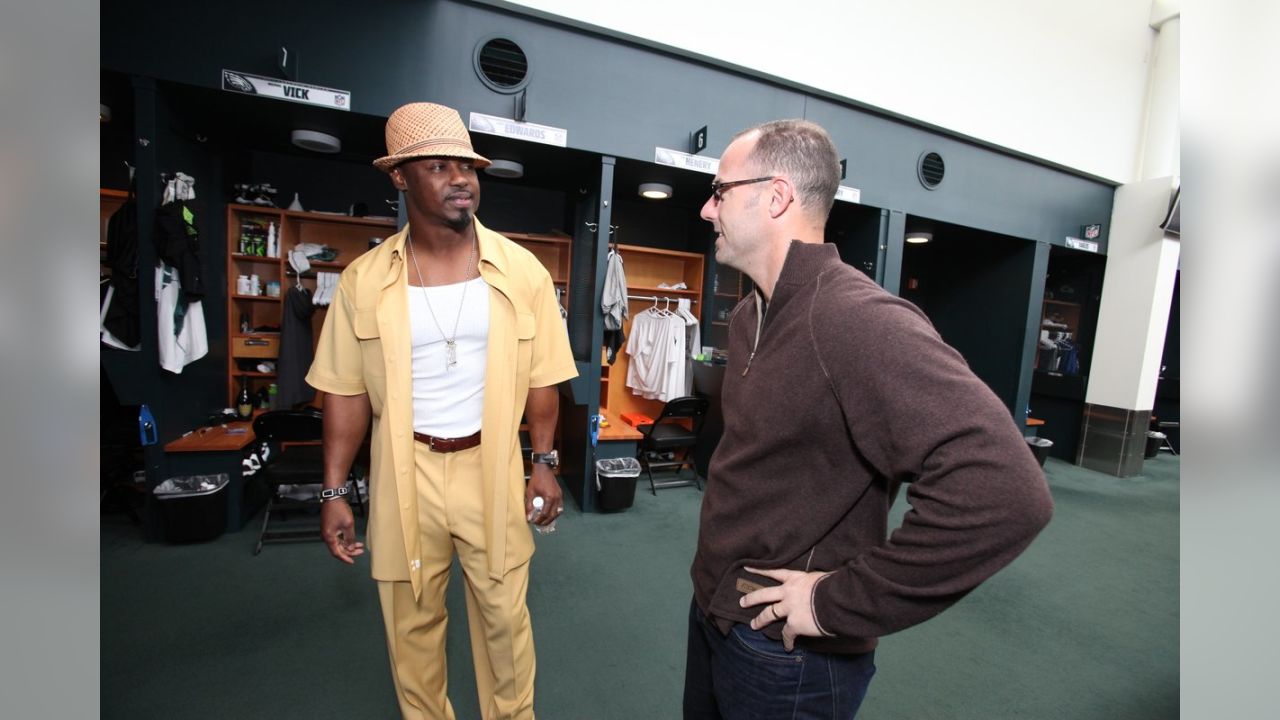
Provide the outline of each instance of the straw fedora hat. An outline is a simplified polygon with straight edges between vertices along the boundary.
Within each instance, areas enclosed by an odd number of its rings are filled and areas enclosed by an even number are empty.
[[[385,172],[389,172],[399,163],[416,158],[427,157],[447,157],[471,159],[480,169],[491,164],[488,159],[474,152],[468,132],[458,112],[451,108],[433,103],[419,102],[405,105],[394,111],[387,121],[385,133],[388,155],[374,161],[372,165]]]

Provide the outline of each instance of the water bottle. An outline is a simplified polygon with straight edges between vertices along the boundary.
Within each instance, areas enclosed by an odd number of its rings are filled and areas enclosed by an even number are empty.
[[[554,521],[546,526],[531,523],[535,531],[539,534],[545,535],[555,532],[555,528],[556,522]],[[545,500],[540,496],[535,496],[532,501],[534,512],[534,516],[537,517],[541,515],[545,506]]]
[[[140,407],[139,418],[140,444],[143,446],[153,445],[157,443],[157,430],[156,423],[148,405],[142,404]]]

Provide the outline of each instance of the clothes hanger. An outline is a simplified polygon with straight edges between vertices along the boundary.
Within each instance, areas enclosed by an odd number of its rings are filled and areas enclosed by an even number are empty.
[[[691,314],[691,304],[689,298],[682,298],[678,300],[677,307],[677,313],[690,325],[697,323],[697,318]]]

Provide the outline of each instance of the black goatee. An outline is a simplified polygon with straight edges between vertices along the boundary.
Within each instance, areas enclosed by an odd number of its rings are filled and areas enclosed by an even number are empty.
[[[469,211],[463,211],[458,218],[450,219],[446,219],[446,224],[452,229],[456,231],[461,232],[465,230],[472,225],[473,220],[472,215]]]

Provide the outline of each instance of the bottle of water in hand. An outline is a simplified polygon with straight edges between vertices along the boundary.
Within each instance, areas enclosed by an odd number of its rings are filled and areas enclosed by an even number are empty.
[[[532,501],[534,519],[540,517],[545,508],[545,501],[543,497],[539,496],[535,496]],[[544,526],[532,522],[533,529],[539,534],[550,534],[555,532],[555,521]]]

